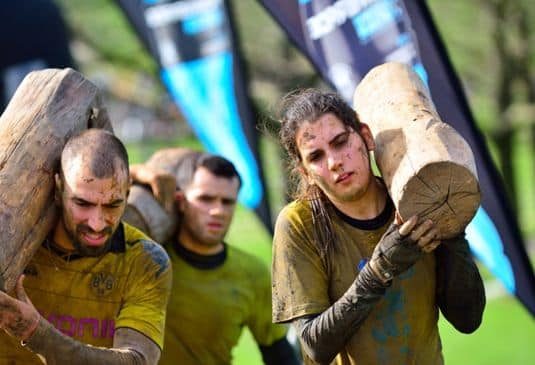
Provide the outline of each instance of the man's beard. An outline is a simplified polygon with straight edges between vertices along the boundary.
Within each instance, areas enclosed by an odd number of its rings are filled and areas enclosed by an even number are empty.
[[[78,238],[78,236],[86,232],[94,232],[91,228],[86,225],[82,224],[76,226],[75,229],[76,233],[73,233],[66,225],[64,220],[62,219],[65,230],[75,249],[75,252],[81,256],[87,256],[94,257],[99,256],[107,252],[111,246],[112,232],[112,227],[106,227],[103,231],[104,233],[110,235],[108,239],[103,245],[99,246],[88,246],[82,243]]]

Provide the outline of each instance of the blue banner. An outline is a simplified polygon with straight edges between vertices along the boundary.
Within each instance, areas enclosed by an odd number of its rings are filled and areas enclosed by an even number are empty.
[[[143,41],[160,65],[161,79],[197,136],[208,151],[225,157],[234,163],[242,179],[242,185],[238,198],[240,202],[249,208],[256,210],[266,227],[271,230],[271,222],[270,211],[264,195],[263,174],[259,164],[255,123],[255,119],[250,107],[243,78],[240,72],[240,58],[235,46],[233,29],[227,4],[224,0],[138,1],[117,0],[119,4],[128,16]]]

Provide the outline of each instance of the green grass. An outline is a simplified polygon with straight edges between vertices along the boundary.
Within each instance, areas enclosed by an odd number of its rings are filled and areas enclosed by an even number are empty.
[[[456,332],[450,324],[444,320],[440,321],[439,326],[443,344],[443,350],[446,364],[451,365],[463,364],[482,365],[500,365],[504,364],[513,365],[533,364],[535,360],[535,320],[514,297],[506,296],[489,301],[485,310],[482,325],[474,334],[466,335]]]

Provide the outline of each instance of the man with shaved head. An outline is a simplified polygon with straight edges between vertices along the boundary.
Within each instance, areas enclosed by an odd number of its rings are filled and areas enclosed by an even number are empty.
[[[161,247],[139,231],[121,221],[128,195],[130,178],[127,153],[122,143],[111,133],[98,129],[90,129],[70,139],[62,152],[60,170],[56,177],[55,199],[61,211],[57,224],[32,259],[17,284],[15,293],[11,295],[0,292],[0,327],[6,333],[0,333],[0,364],[54,364],[157,364],[163,343],[166,308],[171,286],[171,270],[168,256]]]

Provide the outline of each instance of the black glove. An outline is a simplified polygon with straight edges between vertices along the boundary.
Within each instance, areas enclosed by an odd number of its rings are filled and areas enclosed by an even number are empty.
[[[384,234],[375,248],[370,261],[371,268],[378,277],[379,280],[385,284],[389,283],[393,278],[408,269],[422,256],[423,252],[413,239],[409,235],[403,236],[399,233],[399,226],[394,223],[392,223]]]

